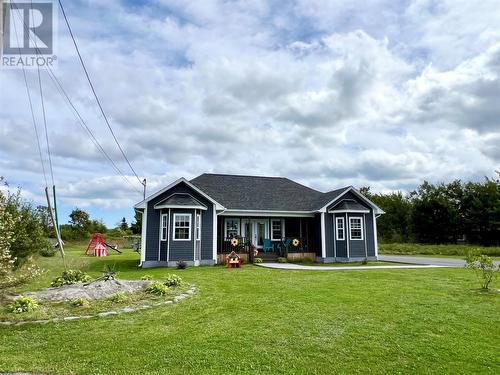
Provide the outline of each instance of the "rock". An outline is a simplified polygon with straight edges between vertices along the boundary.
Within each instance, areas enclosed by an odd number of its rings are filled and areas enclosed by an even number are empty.
[[[102,312],[97,314],[97,316],[102,317],[104,317],[112,315],[116,315],[119,314],[115,311],[111,311],[107,312]]]
[[[64,321],[68,321],[80,319],[80,316],[69,316],[71,317],[67,317],[63,318]]]

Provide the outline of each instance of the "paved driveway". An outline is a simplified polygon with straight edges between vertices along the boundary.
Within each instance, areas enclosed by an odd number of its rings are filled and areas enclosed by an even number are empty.
[[[465,264],[465,260],[461,259],[453,258],[444,258],[424,257],[416,256],[394,255],[379,255],[379,260],[383,261],[414,264],[425,265],[435,265],[453,267],[463,267]]]

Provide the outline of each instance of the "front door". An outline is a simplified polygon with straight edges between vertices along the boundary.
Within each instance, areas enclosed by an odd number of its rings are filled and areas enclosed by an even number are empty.
[[[251,219],[245,221],[243,226],[245,232],[243,235],[248,238],[255,247],[259,249],[263,248],[263,242],[264,238],[268,238],[268,221],[263,219]]]

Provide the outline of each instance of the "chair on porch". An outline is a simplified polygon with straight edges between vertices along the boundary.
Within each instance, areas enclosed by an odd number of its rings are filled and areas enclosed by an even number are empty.
[[[263,239],[263,252],[269,252],[267,251],[274,252],[275,250],[274,245],[271,241],[270,239]]]

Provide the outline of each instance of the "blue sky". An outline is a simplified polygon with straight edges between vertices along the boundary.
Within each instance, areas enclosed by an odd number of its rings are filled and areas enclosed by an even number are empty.
[[[165,0],[143,1],[64,1],[77,39],[100,97],[119,140],[140,176],[149,179],[149,194],[182,176],[189,178],[207,172],[286,176],[323,191],[347,185],[370,186],[376,191],[411,190],[423,181],[476,180],[493,175],[500,163],[500,112],[500,14],[497,1],[326,1],[322,0],[268,1],[197,1]],[[62,219],[75,207],[83,208],[112,227],[122,217],[133,218],[132,205],[141,198],[140,185],[135,181],[98,112],[60,15],[56,73],[80,112],[113,159],[129,176],[133,188],[117,175],[80,128],[44,71],[42,71],[50,139]],[[12,186],[21,186],[27,199],[43,203],[43,179],[20,70],[0,70],[0,169]],[[40,129],[42,123],[35,71],[27,71]]]

